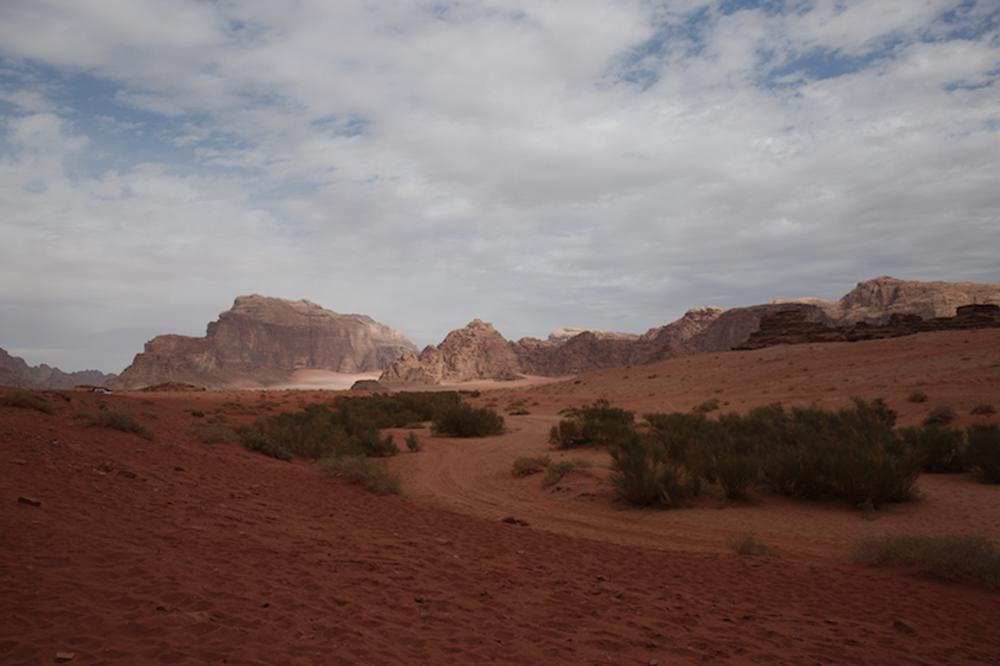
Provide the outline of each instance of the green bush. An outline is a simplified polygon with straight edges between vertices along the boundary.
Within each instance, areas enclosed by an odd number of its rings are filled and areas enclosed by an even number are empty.
[[[668,460],[662,448],[654,440],[641,438],[636,432],[611,449],[611,455],[613,460],[611,482],[616,495],[619,499],[633,505],[672,507],[679,506],[700,492],[700,483],[698,478],[679,465]]]
[[[967,429],[968,449],[968,459],[971,465],[979,469],[986,481],[992,483],[1000,483],[1000,424],[980,424],[972,426]]]
[[[477,408],[467,404],[461,403],[444,410],[434,419],[432,429],[434,433],[458,437],[481,437],[502,434],[505,428],[505,422],[503,417],[491,409],[485,408]]]
[[[414,432],[407,433],[405,440],[405,444],[407,448],[412,454],[420,451],[423,449],[423,445],[421,441]]]
[[[333,456],[325,458],[321,461],[321,467],[353,484],[358,485],[378,494],[401,494],[399,478],[388,471],[384,464],[369,459],[363,456],[351,455],[344,456]]]
[[[292,454],[280,444],[270,438],[263,432],[249,428],[241,428],[238,432],[239,439],[247,449],[270,457],[289,462],[292,458]]]
[[[50,415],[55,414],[54,409],[49,401],[42,394],[25,391],[13,391],[0,395],[0,405],[17,408],[30,409]]]
[[[747,498],[750,487],[758,481],[760,470],[758,461],[751,456],[738,454],[720,457],[717,462],[717,470],[719,482],[723,489],[727,498],[733,500]]]
[[[633,412],[612,406],[607,400],[598,400],[594,404],[568,410],[569,418],[564,419],[550,430],[549,442],[558,448],[565,449],[588,445],[613,445],[621,438],[634,430],[635,425]]]
[[[864,540],[854,547],[853,561],[872,566],[898,566],[910,568],[927,577],[951,582],[969,581],[991,590],[1000,590],[1000,553],[992,543],[980,537],[960,536],[898,536]]]
[[[928,413],[923,422],[923,426],[932,426],[936,425],[941,426],[947,425],[951,423],[955,420],[956,416],[952,408],[945,406],[940,406],[934,408]]]
[[[151,441],[155,438],[153,432],[140,423],[133,415],[128,413],[105,409],[99,411],[91,418],[91,425],[95,426],[108,428],[128,433],[135,434],[147,440]]]
[[[963,431],[943,428],[935,425],[921,428],[912,427],[899,430],[899,436],[906,447],[917,453],[921,460],[923,471],[931,473],[956,473],[965,471],[967,467],[965,452],[965,440]]]
[[[706,414],[719,409],[719,401],[713,398],[705,401],[695,407],[693,411],[704,414]]]
[[[971,409],[970,414],[975,415],[992,415],[996,413],[996,411],[992,404],[983,403],[975,406]]]
[[[224,443],[228,443],[240,441],[236,431],[229,427],[218,423],[197,423],[190,428],[191,434],[200,441],[207,444]]]
[[[532,475],[540,472],[552,463],[548,455],[533,457],[520,457],[515,460],[512,467],[512,472],[514,476],[521,477]]]
[[[572,460],[566,460],[548,464],[546,473],[542,481],[542,487],[547,488],[557,484],[567,473],[573,469],[578,468],[590,467],[591,463],[585,460],[576,459]]]

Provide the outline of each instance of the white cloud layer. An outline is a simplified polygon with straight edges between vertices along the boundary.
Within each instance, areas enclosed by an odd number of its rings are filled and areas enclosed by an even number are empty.
[[[787,2],[784,11],[727,3],[629,0],[299,3],[141,0],[9,0],[0,10],[0,345],[36,361],[119,371],[147,338],[162,332],[197,333],[241,292],[311,299],[333,309],[368,313],[426,344],[476,316],[491,320],[508,336],[539,335],[569,324],[640,332],[703,302],[729,306],[803,295],[837,296],[861,279],[885,273],[916,279],[964,279],[1000,282],[1000,32],[1000,12],[990,0],[874,0]]]

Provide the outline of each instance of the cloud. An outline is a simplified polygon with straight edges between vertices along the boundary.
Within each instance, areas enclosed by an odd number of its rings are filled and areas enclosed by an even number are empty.
[[[0,251],[0,344],[36,350],[37,360],[118,370],[151,335],[171,331],[196,334],[239,293],[256,292],[314,300],[334,309],[369,313],[427,344],[476,316],[492,320],[508,336],[539,335],[564,324],[640,331],[705,302],[728,306],[801,295],[837,296],[858,280],[887,272],[906,277],[1000,281],[996,260],[983,249],[1000,246],[1000,196],[994,190],[1000,152],[1000,11],[985,1],[787,2],[654,2],[622,0],[575,2],[297,3],[294,9],[268,2],[222,3],[143,1],[73,4],[31,0],[0,6],[0,224],[8,241]]]

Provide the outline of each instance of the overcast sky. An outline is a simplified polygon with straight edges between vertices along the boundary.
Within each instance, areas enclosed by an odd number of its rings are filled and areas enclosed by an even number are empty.
[[[197,335],[241,293],[310,299],[338,312],[361,312],[400,329],[421,347],[478,316],[513,338],[573,326],[640,332],[702,304],[733,306],[806,295],[838,298],[858,281],[886,273],[905,278],[1000,282],[1000,3],[995,0],[528,1],[404,2],[110,0],[2,0],[0,21],[0,346],[33,362],[119,372],[150,336],[170,332]]]

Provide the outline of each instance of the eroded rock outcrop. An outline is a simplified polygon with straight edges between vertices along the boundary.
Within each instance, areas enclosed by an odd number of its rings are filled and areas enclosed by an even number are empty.
[[[295,301],[253,295],[237,297],[231,310],[221,313],[218,320],[209,324],[206,336],[201,338],[177,335],[161,335],[147,342],[144,349],[112,384],[116,388],[131,389],[168,382],[181,382],[210,387],[263,385],[287,381],[291,373],[300,369],[320,369],[346,373],[358,373],[382,370],[403,354],[416,349],[402,334],[364,315],[338,314],[306,300]]]
[[[115,374],[106,374],[97,370],[87,370],[66,373],[58,368],[43,364],[35,366],[30,365],[20,357],[12,356],[0,347],[0,386],[5,386],[29,389],[69,389],[81,384],[100,386],[115,378]]]
[[[863,321],[837,326],[832,326],[807,319],[802,311],[790,309],[778,311],[762,318],[760,328],[751,334],[748,340],[736,349],[755,349],[782,344],[796,344],[826,342],[850,342],[907,336],[917,333],[950,330],[967,330],[983,328],[1000,328],[1000,306],[991,304],[971,304],[958,307],[955,316],[924,319],[918,315],[893,313],[885,322],[873,324]]]
[[[515,342],[506,341],[493,327],[478,321],[453,333],[438,347],[430,346],[419,355],[408,355],[386,369],[380,380],[390,384],[431,384],[523,375],[564,376],[597,369],[644,364],[679,356],[743,348],[768,317],[795,324],[797,335],[810,335],[817,339],[847,339],[831,330],[847,326],[861,328],[886,324],[894,317],[912,316],[921,321],[953,317],[959,307],[971,303],[1000,303],[1000,285],[905,281],[885,276],[862,282],[838,301],[809,298],[727,309],[708,306],[692,309],[679,319],[664,326],[654,328],[639,336],[574,329],[559,329],[546,340],[525,337]],[[479,327],[488,327],[487,335]]]

